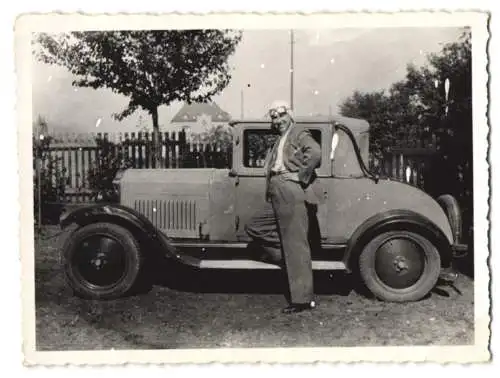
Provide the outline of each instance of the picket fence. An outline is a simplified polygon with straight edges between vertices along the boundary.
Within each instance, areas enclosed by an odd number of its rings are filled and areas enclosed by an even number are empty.
[[[381,176],[388,177],[392,179],[409,183],[426,191],[426,181],[428,169],[432,163],[432,160],[437,153],[436,148],[393,148],[380,159],[371,158],[370,164],[370,168]]]
[[[119,156],[134,168],[214,168],[227,166],[231,160],[231,151],[221,143],[212,143],[191,138],[184,132],[163,132],[159,134],[159,164],[153,160],[153,142],[152,133],[143,132],[133,133],[126,133],[64,134],[53,134],[49,135],[51,142],[46,152],[45,166],[50,161],[55,162],[58,169],[54,168],[54,171],[61,172],[64,176],[66,184],[62,202],[88,202],[96,199],[95,192],[90,186],[88,179],[88,172],[97,165],[98,160],[106,148],[108,156],[115,157]],[[54,175],[54,181],[58,180],[58,176]]]
[[[135,168],[222,168],[229,167],[232,157],[230,148],[219,143],[211,143],[207,141],[195,141],[183,132],[161,132],[159,144],[161,148],[158,167],[152,159],[152,133],[131,133],[61,134],[51,134],[51,143],[48,149],[49,160],[56,161],[65,177],[65,189],[62,202],[75,203],[96,201],[95,191],[90,186],[88,180],[88,172],[96,163],[99,156],[103,151],[103,146],[107,146],[110,156],[121,156]],[[436,150],[426,148],[395,148],[380,158],[370,157],[370,169],[382,176],[390,177],[395,180],[406,182],[419,187],[425,190],[425,170]]]

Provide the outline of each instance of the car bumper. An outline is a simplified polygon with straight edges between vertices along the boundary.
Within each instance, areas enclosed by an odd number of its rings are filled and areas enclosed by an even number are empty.
[[[453,283],[458,277],[458,272],[454,269],[451,267],[444,269],[440,272],[439,279],[444,282],[449,283]]]
[[[439,277],[442,281],[450,283],[454,282],[458,278],[458,273],[453,267],[453,262],[448,268],[444,268],[441,272]],[[452,255],[454,259],[465,257],[468,253],[468,245],[459,243],[455,243],[451,246],[452,250]]]
[[[454,243],[452,246],[453,258],[458,258],[465,257],[467,254],[468,256],[469,249],[467,244]]]

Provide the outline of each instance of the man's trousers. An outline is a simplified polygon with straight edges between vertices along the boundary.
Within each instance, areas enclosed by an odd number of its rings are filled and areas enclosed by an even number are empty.
[[[306,203],[304,191],[299,183],[287,180],[278,174],[271,177],[268,187],[270,202],[266,202],[265,206],[257,212],[246,226],[246,231],[253,240],[262,246],[274,263],[282,263],[287,275],[289,290],[289,301],[294,304],[310,303],[313,299],[313,281],[311,257],[311,249],[309,241],[309,232],[311,209]]]

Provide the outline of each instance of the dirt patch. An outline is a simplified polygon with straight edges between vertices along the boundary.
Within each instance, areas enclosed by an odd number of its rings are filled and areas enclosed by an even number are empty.
[[[462,294],[449,287],[438,288],[427,298],[419,302],[402,304],[380,302],[362,295],[353,290],[354,284],[350,278],[340,274],[318,274],[315,278],[318,306],[316,311],[284,316],[280,311],[286,304],[282,291],[283,287],[279,272],[212,272],[200,274],[195,272],[182,272],[173,285],[157,284],[148,292],[114,301],[87,301],[76,298],[66,286],[58,252],[59,239],[46,237],[55,233],[55,228],[45,230],[44,238],[35,242],[36,316],[37,350],[143,349],[245,347],[355,346],[412,345],[461,345],[474,343],[474,325],[473,282],[471,278],[461,275],[456,283]]]

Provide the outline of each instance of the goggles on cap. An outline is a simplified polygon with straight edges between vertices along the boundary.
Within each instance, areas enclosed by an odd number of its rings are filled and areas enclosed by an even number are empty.
[[[286,114],[287,114],[287,109],[285,106],[281,106],[274,109],[271,109],[269,112],[270,117],[273,119],[277,118]]]

